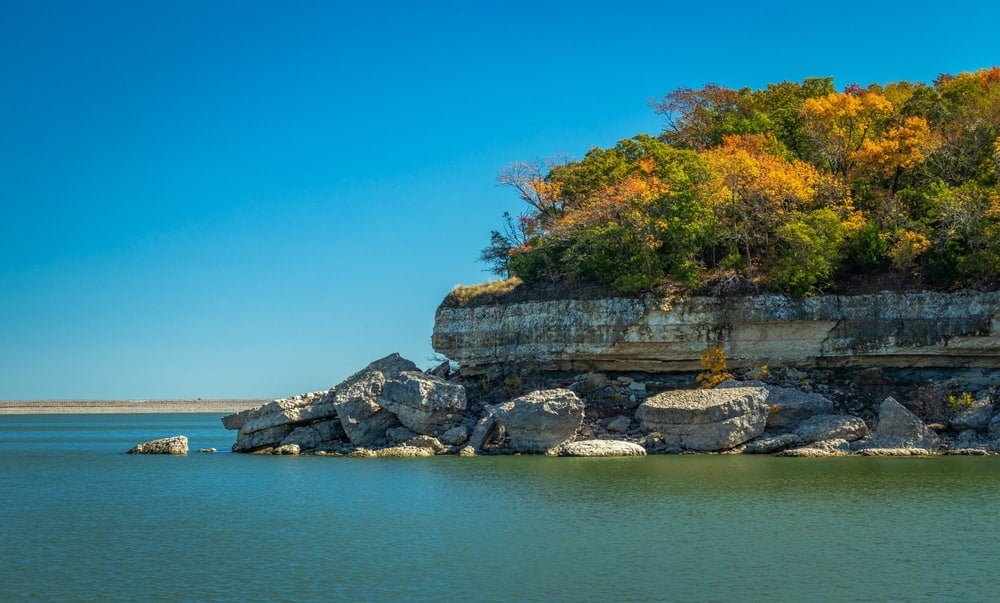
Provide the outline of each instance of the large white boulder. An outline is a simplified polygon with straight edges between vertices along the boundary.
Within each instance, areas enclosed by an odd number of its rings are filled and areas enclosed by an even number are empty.
[[[646,433],[658,432],[667,444],[690,450],[703,451],[727,450],[761,435],[767,422],[767,404],[768,390],[762,387],[738,387],[706,390],[683,390],[663,392],[643,402],[637,410],[636,415]]]
[[[568,388],[535,391],[494,407],[492,415],[498,429],[509,438],[509,447],[514,452],[545,453],[572,438],[582,423],[584,415],[584,403]]]

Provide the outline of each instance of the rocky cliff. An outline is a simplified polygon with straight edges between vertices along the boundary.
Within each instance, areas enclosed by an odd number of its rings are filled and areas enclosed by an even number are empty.
[[[699,359],[706,348],[718,346],[724,350],[733,369],[757,366],[822,367],[875,366],[879,367],[1000,368],[1000,291],[964,291],[956,292],[883,293],[848,296],[822,296],[799,299],[770,294],[717,298],[713,297],[566,299],[460,306],[444,304],[436,312],[433,348],[459,364],[466,375],[481,372],[491,365],[528,365],[541,370],[670,372],[699,370]]]

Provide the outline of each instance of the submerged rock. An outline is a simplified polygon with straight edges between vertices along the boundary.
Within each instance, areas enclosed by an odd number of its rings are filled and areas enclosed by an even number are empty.
[[[767,403],[768,391],[761,387],[738,387],[708,390],[683,390],[663,392],[647,400],[639,406],[636,415],[646,433],[658,432],[667,446],[673,445],[685,449],[699,451],[717,451],[731,449],[762,434],[767,420]]]
[[[843,439],[849,442],[855,441],[869,436],[868,427],[861,418],[850,415],[823,414],[812,417],[800,423],[795,432],[804,443],[808,443],[827,440]]]
[[[138,444],[128,451],[129,454],[155,454],[186,455],[188,452],[188,438],[183,435],[174,436],[158,439]]]

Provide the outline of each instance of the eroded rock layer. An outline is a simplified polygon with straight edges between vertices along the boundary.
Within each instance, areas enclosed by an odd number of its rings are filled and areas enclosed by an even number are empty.
[[[1000,367],[1000,292],[961,291],[957,292],[884,293],[848,296],[822,296],[800,299],[770,294],[722,298],[702,297],[533,301],[462,307],[441,306],[436,313],[433,341],[434,350],[457,362],[468,375],[493,365],[529,365],[540,369],[663,372],[700,370],[699,360],[706,347],[723,347],[732,368],[760,365],[813,367],[822,366],[939,367]]]

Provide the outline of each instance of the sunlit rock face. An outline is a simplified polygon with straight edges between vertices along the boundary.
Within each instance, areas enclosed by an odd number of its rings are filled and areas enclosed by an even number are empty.
[[[959,291],[955,292],[882,293],[847,296],[821,296],[799,299],[770,294],[731,297],[621,298],[579,300],[563,299],[461,307],[442,305],[436,313],[433,341],[434,350],[457,362],[468,375],[484,371],[493,364],[530,365],[537,369],[663,372],[700,370],[699,359],[707,347],[723,347],[732,369],[762,365],[804,367],[870,366],[891,367],[1000,367],[1000,292]]]

